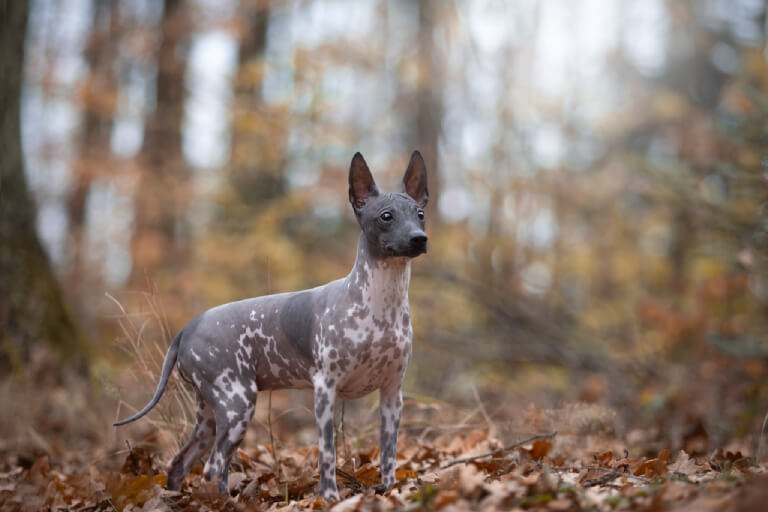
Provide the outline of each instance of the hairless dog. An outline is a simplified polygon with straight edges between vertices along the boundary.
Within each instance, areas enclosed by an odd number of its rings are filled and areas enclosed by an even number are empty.
[[[336,398],[359,398],[378,389],[380,393],[380,492],[395,482],[396,446],[402,406],[402,383],[412,352],[412,333],[408,297],[411,259],[427,251],[424,210],[428,197],[426,165],[418,150],[414,152],[404,175],[402,193],[380,193],[361,153],[354,154],[349,171],[349,200],[361,229],[354,266],[346,277],[309,290],[256,297],[213,307],[187,324],[173,339],[164,360],[160,380],[153,398],[138,414],[114,424],[122,425],[139,419],[156,405],[176,364],[183,379],[193,386],[197,398],[196,424],[189,440],[168,465],[167,488],[177,491],[197,459],[211,450],[202,474],[209,480],[216,476],[220,492],[228,492],[228,469],[233,452],[242,441],[255,408],[258,391],[306,387],[314,390],[314,409],[318,432],[319,458],[319,494],[331,501],[339,498],[335,476],[334,405]]]

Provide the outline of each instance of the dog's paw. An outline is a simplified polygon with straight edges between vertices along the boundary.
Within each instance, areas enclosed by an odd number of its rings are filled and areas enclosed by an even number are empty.
[[[328,502],[338,502],[340,498],[338,490],[334,482],[334,485],[329,485],[323,489],[322,485],[318,486],[318,490],[317,493]]]
[[[373,487],[374,490],[376,494],[383,494],[387,491],[388,487],[386,484],[382,483]]]
[[[338,493],[328,493],[320,495],[329,503],[332,503],[340,501],[340,498]]]
[[[214,469],[207,461],[203,469],[202,475],[205,480],[209,482],[211,481],[213,477]]]

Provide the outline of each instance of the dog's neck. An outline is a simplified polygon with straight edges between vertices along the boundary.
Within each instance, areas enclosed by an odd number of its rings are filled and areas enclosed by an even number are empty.
[[[360,304],[368,305],[375,316],[380,316],[387,311],[401,309],[408,310],[408,289],[411,271],[411,259],[404,256],[384,258],[374,258],[369,247],[369,242],[362,232],[358,241],[356,261],[347,279],[348,284],[357,288],[360,292]]]

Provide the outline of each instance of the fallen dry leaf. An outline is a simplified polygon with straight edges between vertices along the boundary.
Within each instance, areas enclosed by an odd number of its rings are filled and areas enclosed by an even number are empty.
[[[556,436],[557,442],[544,436],[520,445],[510,441],[508,450],[499,450],[501,443],[475,427],[463,432],[416,437],[403,430],[399,440],[396,477],[397,483],[381,496],[373,491],[379,483],[378,436],[372,433],[338,444],[340,502],[331,505],[317,496],[317,445],[282,443],[274,449],[260,445],[239,449],[230,472],[230,495],[219,495],[217,482],[205,482],[201,475],[201,460],[186,479],[181,492],[164,491],[166,479],[157,442],[136,446],[101,463],[90,462],[79,453],[33,451],[29,454],[0,451],[0,510],[153,510],[181,512],[201,510],[264,510],[269,511],[320,510],[351,511],[417,509],[453,511],[476,510],[592,510],[606,512],[615,510],[664,511],[701,504],[704,512],[712,511],[704,507],[717,503],[742,503],[735,496],[750,496],[744,507],[761,502],[764,469],[739,452],[715,451],[709,459],[699,462],[681,450],[673,460],[668,449],[660,451],[656,457],[627,457],[628,449],[621,439],[606,437],[590,439],[580,434]],[[655,438],[650,431],[632,441],[634,447]],[[144,439],[160,439],[164,436],[150,435]],[[520,435],[520,440],[538,436]]]

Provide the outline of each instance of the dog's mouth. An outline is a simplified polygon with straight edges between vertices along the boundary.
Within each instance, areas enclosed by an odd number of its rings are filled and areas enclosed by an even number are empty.
[[[427,242],[411,244],[404,248],[396,248],[388,245],[384,248],[388,257],[403,257],[414,258],[422,254],[427,253]]]
[[[424,242],[411,247],[408,256],[412,258],[416,257],[427,252],[427,242]]]

